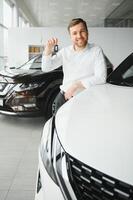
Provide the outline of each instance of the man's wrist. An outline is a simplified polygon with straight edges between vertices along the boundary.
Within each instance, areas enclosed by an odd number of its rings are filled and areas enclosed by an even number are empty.
[[[52,49],[47,47],[45,47],[44,51],[44,55],[47,56],[51,56],[52,54]]]
[[[85,88],[82,83],[81,81],[79,81],[75,82],[74,86],[75,84],[75,89],[81,88]]]
[[[44,56],[51,56],[52,54],[52,52],[50,52],[44,51]]]

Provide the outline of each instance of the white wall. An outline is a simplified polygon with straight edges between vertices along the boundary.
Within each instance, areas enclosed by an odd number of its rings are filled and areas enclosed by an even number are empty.
[[[3,29],[4,28],[0,27],[0,56],[3,56],[4,48],[4,46],[3,43],[4,45],[3,40],[4,40],[3,33]],[[3,0],[0,0],[0,23],[3,24]]]
[[[49,27],[44,28],[40,27],[42,28],[13,28],[9,30],[9,59],[8,61],[10,66],[17,66],[23,63],[28,60],[28,45],[41,45],[46,43],[47,39],[51,38],[52,37],[57,37],[59,40],[59,47],[61,48],[70,44],[71,44],[71,41],[66,27]],[[102,47],[105,53],[108,57],[115,67],[127,56],[133,51],[133,28],[89,28],[89,34],[90,42],[96,43]]]
[[[103,49],[105,53],[108,57],[114,66],[117,67],[129,54],[133,52],[133,28],[91,28],[90,31],[90,40],[95,42],[100,45]]]
[[[0,14],[1,12],[0,17],[0,23],[3,24],[3,0],[0,0]]]
[[[3,43],[4,39],[4,32],[2,27],[0,27],[0,56],[3,56],[4,54],[4,41]]]
[[[0,70],[3,66],[4,62],[3,63],[3,58],[2,58],[4,55],[4,32],[2,27],[0,25]],[[0,0],[0,23],[3,24],[3,0]]]
[[[23,29],[17,28],[13,28],[9,29],[9,49],[8,56],[9,54],[9,59],[8,61],[10,66],[12,66],[20,64],[28,60],[28,45],[41,45],[45,44],[48,39],[52,37],[58,37],[60,42],[60,48],[66,45],[70,44],[70,40],[66,30],[65,28],[61,28],[55,27],[53,28],[21,28]]]

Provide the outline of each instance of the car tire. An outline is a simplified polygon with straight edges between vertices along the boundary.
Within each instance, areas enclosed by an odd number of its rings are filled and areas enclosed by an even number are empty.
[[[45,111],[44,115],[46,120],[48,120],[52,115],[52,105],[56,97],[59,92],[60,91],[59,86],[54,87],[47,95],[47,98],[46,99],[44,113]]]

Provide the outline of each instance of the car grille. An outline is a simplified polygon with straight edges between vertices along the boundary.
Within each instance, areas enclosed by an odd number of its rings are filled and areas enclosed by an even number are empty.
[[[93,168],[88,166],[76,159],[69,155],[67,157],[69,179],[76,196],[78,200],[133,200],[133,186],[125,183],[121,181],[107,175]]]

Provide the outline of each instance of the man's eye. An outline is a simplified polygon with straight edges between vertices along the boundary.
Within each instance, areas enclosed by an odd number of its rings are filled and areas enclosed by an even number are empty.
[[[86,33],[86,31],[84,30],[82,30],[81,33]]]
[[[78,32],[73,32],[73,35],[76,35],[77,33]]]

